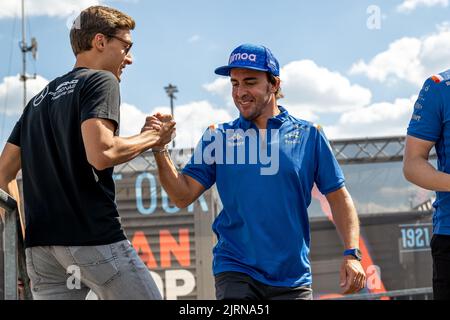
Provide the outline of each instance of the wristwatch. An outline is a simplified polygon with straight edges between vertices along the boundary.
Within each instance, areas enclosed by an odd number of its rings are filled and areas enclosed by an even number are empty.
[[[357,248],[353,248],[344,251],[344,256],[346,256],[350,255],[357,259],[359,261],[363,260],[362,259],[362,255],[361,251]]]

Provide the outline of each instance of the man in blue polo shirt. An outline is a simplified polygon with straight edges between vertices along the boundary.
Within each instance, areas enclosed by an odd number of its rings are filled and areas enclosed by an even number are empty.
[[[216,74],[230,76],[234,101],[240,113],[240,117],[234,121],[207,128],[190,161],[180,173],[175,169],[165,148],[153,149],[158,167],[161,184],[177,207],[186,207],[194,201],[206,190],[216,184],[224,208],[213,223],[213,229],[219,240],[213,250],[214,255],[213,268],[216,284],[216,298],[221,299],[312,299],[310,263],[309,259],[310,235],[307,208],[311,201],[311,192],[314,182],[329,201],[337,228],[343,240],[345,249],[341,271],[341,284],[344,293],[354,293],[365,286],[365,275],[360,263],[359,238],[359,223],[351,198],[344,185],[344,176],[322,131],[311,123],[292,117],[285,108],[277,105],[277,99],[281,97],[279,71],[279,63],[268,48],[259,45],[243,44],[231,53],[228,65],[215,70]],[[165,121],[164,116],[158,114],[148,119],[147,128],[156,128]]]
[[[450,129],[449,125],[450,117],[450,69],[426,80],[415,105],[413,114],[408,128],[404,158],[404,174],[409,181],[425,189],[436,191],[436,200],[433,205],[435,209],[433,220],[433,235],[430,245],[432,250],[433,266],[433,289],[434,299],[441,300],[450,300],[450,165],[449,157],[450,149]],[[430,151],[435,146],[438,162],[437,170],[428,162]]]

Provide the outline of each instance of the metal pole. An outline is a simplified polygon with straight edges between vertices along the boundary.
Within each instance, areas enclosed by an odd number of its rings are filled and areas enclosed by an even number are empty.
[[[178,88],[177,87],[172,85],[173,84],[169,84],[168,86],[164,88],[170,99],[170,105],[172,118],[174,118],[174,104],[173,100],[177,98],[175,96],[174,94],[178,92]],[[172,147],[174,150],[175,146],[175,140],[173,140],[172,143]]]
[[[174,108],[173,103],[173,95],[170,95],[170,100],[171,114],[173,119],[174,115],[174,113],[173,106]]]
[[[23,70],[22,74],[21,79],[23,82],[23,105],[25,109],[27,102],[27,91],[26,93],[27,88],[26,81],[27,81],[26,70],[26,54],[27,52],[26,47],[27,49],[26,40],[25,17],[25,9],[24,0],[22,0],[22,42],[21,46],[22,54]]]
[[[174,118],[174,107],[173,100],[174,96],[172,93],[170,96],[170,100],[171,112],[172,118]],[[173,140],[172,143],[172,148],[175,149],[175,140]]]
[[[26,300],[32,300],[32,296],[28,274],[27,276],[25,250],[22,231],[19,217],[18,208],[16,200],[7,193],[0,188],[0,207],[5,210],[5,217],[3,238],[4,250],[4,300],[19,300],[18,283],[18,277],[23,281],[23,298]]]
[[[17,231],[15,223],[16,220],[17,210],[12,211],[6,211],[5,216],[4,236],[3,243],[5,244],[4,249],[4,296],[5,300],[18,300],[18,286],[17,282],[18,276],[18,268],[17,245]]]
[[[18,276],[18,265],[17,252],[18,240],[16,224],[17,206],[16,201],[0,188],[0,206],[5,209],[5,217],[3,238],[4,250],[4,296],[5,300],[17,300],[18,298],[17,282]]]

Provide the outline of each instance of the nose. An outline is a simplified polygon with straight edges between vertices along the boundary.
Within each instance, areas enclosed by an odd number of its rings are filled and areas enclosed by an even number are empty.
[[[124,63],[125,65],[129,65],[133,64],[133,58],[131,53],[128,53],[125,58]]]
[[[236,98],[242,98],[247,94],[247,90],[243,87],[241,86],[236,86],[234,89],[234,94]]]

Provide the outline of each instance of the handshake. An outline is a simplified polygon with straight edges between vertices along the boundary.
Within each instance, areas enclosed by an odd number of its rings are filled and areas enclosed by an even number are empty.
[[[148,117],[147,117],[144,125],[142,129],[141,128],[141,133],[148,131],[153,131],[157,138],[157,142],[152,146],[152,151],[156,152],[160,152],[166,150],[166,146],[176,137],[176,123],[173,119],[172,115],[166,114],[157,113],[153,115]]]

